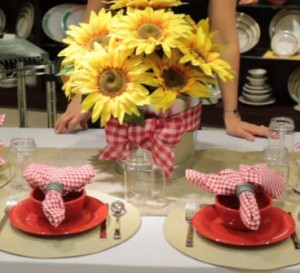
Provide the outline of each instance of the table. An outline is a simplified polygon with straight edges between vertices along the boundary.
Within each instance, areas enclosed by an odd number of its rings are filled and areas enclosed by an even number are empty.
[[[172,247],[165,239],[163,235],[163,231],[164,217],[151,216],[142,218],[142,224],[137,234],[124,243],[118,246],[96,254],[72,258],[58,259],[37,259],[22,257],[0,252],[0,273],[15,273],[19,272],[28,273],[51,273],[55,272],[64,273],[80,273],[84,272],[88,273],[99,272],[131,273],[140,272],[146,273],[151,272],[174,273],[178,272],[191,273],[207,272],[212,273],[223,272],[227,273],[240,272],[245,273],[251,271],[226,268],[222,268],[200,262],[182,254]],[[16,128],[0,128],[0,137],[7,146],[10,138],[17,135],[23,135],[34,136],[39,147],[79,147],[96,148],[103,147],[105,143],[104,130],[100,129],[90,129],[87,131],[80,131],[75,134],[69,135],[56,135],[52,129]],[[198,132],[197,149],[218,148],[225,148],[243,151],[259,151],[267,144],[267,140],[262,138],[257,138],[255,142],[249,142],[245,140],[231,137],[227,135],[223,130],[202,130]],[[284,273],[299,272],[300,265],[290,267],[276,270],[277,273]],[[300,133],[296,133],[296,141],[300,141]]]

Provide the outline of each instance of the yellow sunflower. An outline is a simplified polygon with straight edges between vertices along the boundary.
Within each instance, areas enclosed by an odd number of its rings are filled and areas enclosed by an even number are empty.
[[[154,53],[149,57],[152,61],[154,73],[158,88],[150,95],[150,103],[154,103],[154,109],[157,110],[162,109],[164,112],[171,107],[177,98],[182,96],[190,96],[202,98],[209,97],[212,91],[205,85],[209,83],[215,83],[215,79],[207,76],[199,69],[184,65],[180,63],[182,55],[178,50],[173,50],[170,59],[163,55],[162,59]]]
[[[93,50],[94,46],[94,43],[99,43],[104,46],[108,44],[109,40],[108,36],[109,32],[108,26],[110,25],[112,19],[112,15],[110,11],[105,11],[105,9],[101,9],[99,13],[92,12],[88,23],[82,23],[78,26],[72,25],[66,33],[69,36],[62,41],[68,46],[57,55],[65,57],[62,63],[63,66],[74,63],[83,56],[85,52]]]
[[[72,81],[73,87],[72,92],[79,93],[84,95],[82,106],[84,111],[92,110],[92,121],[95,122],[100,116],[101,120],[101,126],[104,126],[111,117],[117,118],[120,124],[123,123],[125,114],[139,116],[138,106],[142,106],[148,103],[148,90],[142,85],[153,82],[153,75],[148,72],[150,66],[145,62],[143,58],[135,55],[131,56],[132,50],[120,50],[116,42],[112,41],[105,50],[100,44],[95,44],[95,50],[87,54],[79,67],[75,69],[76,78]]]
[[[189,63],[202,69],[206,75],[213,77],[215,73],[224,81],[233,79],[234,75],[230,65],[226,62],[220,58],[220,54],[216,46],[213,42],[213,37],[216,33],[209,33],[209,22],[207,18],[206,20],[202,20],[198,23],[196,31],[190,35],[185,40],[186,47],[180,47],[180,48],[184,55],[181,59],[180,62],[184,64]]]
[[[108,1],[110,0],[104,2],[108,3],[106,4],[111,4],[110,9],[118,9],[128,7],[142,9],[147,7],[151,7],[155,9],[159,9],[164,8],[179,6],[186,3],[184,3],[179,0],[114,0]]]
[[[161,47],[164,53],[170,58],[172,48],[180,47],[179,41],[181,37],[187,37],[191,32],[191,27],[184,21],[184,15],[175,14],[171,11],[166,11],[162,9],[157,10],[147,7],[146,9],[142,10],[128,8],[126,15],[120,16],[116,16],[118,20],[114,20],[111,25],[111,36],[123,42],[128,48],[134,48],[137,55],[144,53],[146,54],[150,54],[156,49]]]

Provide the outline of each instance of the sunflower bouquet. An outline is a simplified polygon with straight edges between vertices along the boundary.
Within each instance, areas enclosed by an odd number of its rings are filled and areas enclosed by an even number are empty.
[[[84,111],[91,111],[93,123],[100,118],[101,126],[105,125],[111,118],[116,118],[121,125],[125,121],[132,121],[142,123],[145,118],[144,106],[152,105],[155,110],[167,111],[174,103],[176,99],[184,100],[188,97],[209,98],[211,94],[211,84],[216,83],[216,76],[225,81],[233,78],[233,73],[230,66],[220,58],[218,46],[212,41],[216,33],[209,31],[209,20],[207,19],[196,22],[187,15],[174,13],[171,8],[185,4],[178,0],[111,0],[109,9],[103,9],[98,13],[92,12],[88,23],[82,23],[78,26],[71,26],[64,41],[67,47],[58,54],[64,58],[62,62],[63,69],[59,74],[68,76],[68,80],[63,84],[63,89],[69,98],[76,94],[83,94],[82,107]]]
[[[88,23],[82,23],[77,26],[71,26],[67,33],[68,37],[63,41],[67,46],[58,54],[63,58],[61,75],[67,75],[68,79],[63,86],[66,96],[70,98],[79,93],[82,98],[82,108],[84,112],[91,112],[92,123],[100,119],[100,126],[105,126],[107,146],[100,155],[100,159],[123,159],[133,145],[151,150],[155,162],[166,167],[166,177],[172,172],[172,164],[174,156],[170,148],[174,147],[179,143],[184,132],[193,132],[199,128],[201,105],[173,116],[169,119],[159,120],[160,117],[169,117],[168,112],[177,101],[187,101],[193,98],[209,98],[212,93],[211,86],[216,83],[217,77],[224,81],[231,80],[234,76],[230,65],[220,58],[219,46],[212,41],[217,32],[210,32],[209,18],[196,22],[188,15],[175,13],[171,8],[186,4],[178,0],[112,0],[106,2],[111,5],[106,9],[101,9],[98,13],[92,12]],[[159,113],[158,117],[153,117],[153,113]]]

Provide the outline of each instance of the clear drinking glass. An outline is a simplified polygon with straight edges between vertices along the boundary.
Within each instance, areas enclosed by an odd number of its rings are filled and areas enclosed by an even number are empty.
[[[36,158],[36,145],[35,140],[31,137],[16,137],[11,139],[9,147],[10,174],[10,181],[11,187],[20,190],[26,190],[29,188],[26,182],[23,177],[23,173],[26,168],[29,164],[34,163]]]
[[[283,147],[284,148],[281,148],[276,145],[269,145],[263,148],[263,161],[268,167],[269,168],[274,170],[281,174],[284,177],[285,181],[285,190],[282,196],[284,198],[290,189],[289,182],[288,184],[289,178],[289,156],[288,149]]]
[[[275,117],[271,119],[269,126],[269,135],[268,139],[269,145],[274,145],[281,148],[286,147],[288,150],[290,152],[294,150],[294,145],[295,127],[294,120],[290,118],[286,117]]]
[[[124,163],[125,194],[126,200],[131,203],[139,206],[162,207],[166,205],[165,190],[165,179],[163,170],[161,168],[154,164],[151,152],[140,148],[135,150],[132,150],[125,160]]]

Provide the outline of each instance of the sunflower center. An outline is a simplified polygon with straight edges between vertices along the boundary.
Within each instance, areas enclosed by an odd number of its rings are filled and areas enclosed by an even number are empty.
[[[115,70],[111,69],[113,70],[108,70],[103,72],[100,77],[99,81],[99,85],[104,94],[109,95],[116,95],[120,92],[121,92],[126,83],[126,80],[124,76],[120,71]]]
[[[94,44],[96,43],[100,44],[104,47],[108,45],[110,38],[106,35],[98,35],[100,36],[96,36],[90,39],[87,45],[88,49],[90,50],[94,50]]]
[[[154,38],[157,40],[161,39],[162,33],[161,29],[157,26],[153,24],[145,24],[141,26],[140,26],[137,31],[138,37],[141,39],[146,39],[150,37]]]
[[[165,83],[167,86],[172,88],[174,87],[179,89],[183,87],[185,83],[185,80],[183,74],[179,72],[172,68],[171,68],[167,70],[164,70],[162,75],[164,79]]]

